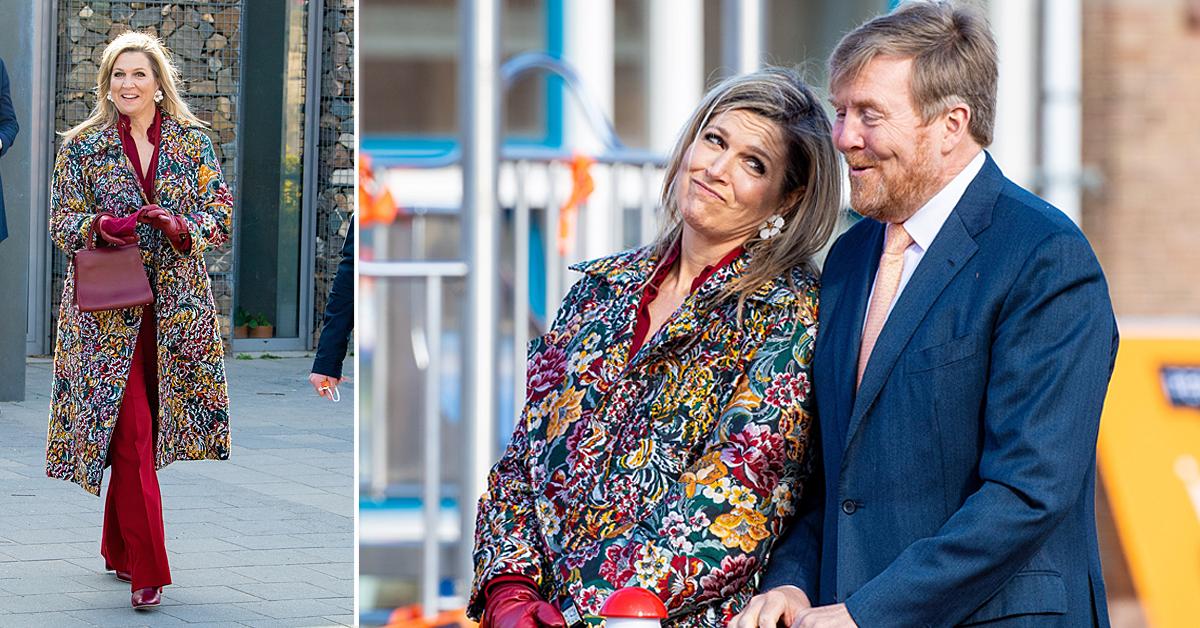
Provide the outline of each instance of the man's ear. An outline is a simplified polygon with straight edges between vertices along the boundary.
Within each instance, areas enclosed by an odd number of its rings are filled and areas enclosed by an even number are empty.
[[[968,128],[972,113],[970,107],[966,103],[960,102],[950,108],[944,115],[942,143],[941,149],[944,154],[952,152],[969,134]]]

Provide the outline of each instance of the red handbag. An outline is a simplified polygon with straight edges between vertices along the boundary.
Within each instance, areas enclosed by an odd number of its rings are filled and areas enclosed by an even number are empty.
[[[97,220],[96,218],[89,229],[86,248],[76,252],[74,257],[75,271],[75,300],[79,311],[92,312],[117,309],[153,303],[154,297],[143,264],[140,250],[137,243],[116,247],[95,247]]]

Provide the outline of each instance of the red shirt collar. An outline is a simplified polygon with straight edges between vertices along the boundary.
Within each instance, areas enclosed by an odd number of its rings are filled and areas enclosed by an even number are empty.
[[[157,145],[161,138],[162,113],[161,108],[156,107],[154,117],[150,126],[147,131],[147,136],[150,142]],[[131,128],[131,119],[124,114],[119,113],[117,125],[122,141],[128,140],[132,141]]]
[[[161,139],[162,113],[160,108],[156,107],[153,121],[147,131],[147,138],[154,146],[150,162],[145,169],[147,173],[143,178],[141,159],[131,132],[131,121],[129,117],[123,114],[119,114],[117,125],[123,151],[128,158],[134,170],[134,175],[148,202],[156,202],[155,193],[156,174],[159,155],[158,147]]]
[[[680,256],[681,244],[677,241],[659,265],[651,281],[647,286],[648,293],[653,288],[651,299],[657,295],[657,291]],[[731,263],[746,250],[742,245],[738,245],[718,261],[711,265],[705,266],[693,281],[689,292],[694,292],[710,277],[718,271]]]

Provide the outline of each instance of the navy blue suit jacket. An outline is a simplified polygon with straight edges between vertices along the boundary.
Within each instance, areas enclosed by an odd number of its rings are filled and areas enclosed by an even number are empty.
[[[4,156],[14,142],[19,129],[9,92],[9,80],[4,62],[0,58],[0,140],[2,144],[0,148],[0,157]],[[3,193],[3,183],[0,179],[0,243],[8,236]]]
[[[342,258],[339,264],[327,302],[316,354],[311,372],[336,378],[342,378],[342,364],[347,353],[349,337],[353,329],[354,319],[354,230],[355,226],[353,217],[347,231],[347,235],[341,251]]]
[[[864,218],[836,241],[825,263],[813,371],[819,428],[820,473],[806,489],[799,518],[772,554],[762,588],[795,583],[821,604],[844,602],[860,626],[945,626],[993,622],[1003,625],[1108,626],[1094,512],[1095,448],[1101,410],[1117,349],[1117,331],[1105,279],[1085,236],[1059,211],[1005,178],[990,156],[922,258],[881,332],[856,394],[856,364],[869,294],[882,248],[884,225]]]

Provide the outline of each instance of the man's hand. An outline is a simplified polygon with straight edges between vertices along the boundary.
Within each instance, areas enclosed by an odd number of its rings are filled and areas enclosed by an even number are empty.
[[[857,628],[857,625],[844,604],[816,607],[800,612],[795,621],[790,627],[794,628]]]
[[[783,585],[753,597],[737,616],[733,618],[728,625],[729,628],[774,628],[779,625],[792,626],[801,612],[811,609],[811,603],[805,592],[795,586]]]
[[[310,373],[308,380],[318,395],[336,401],[340,396],[337,391],[338,386],[348,378],[337,378],[317,373]]]

